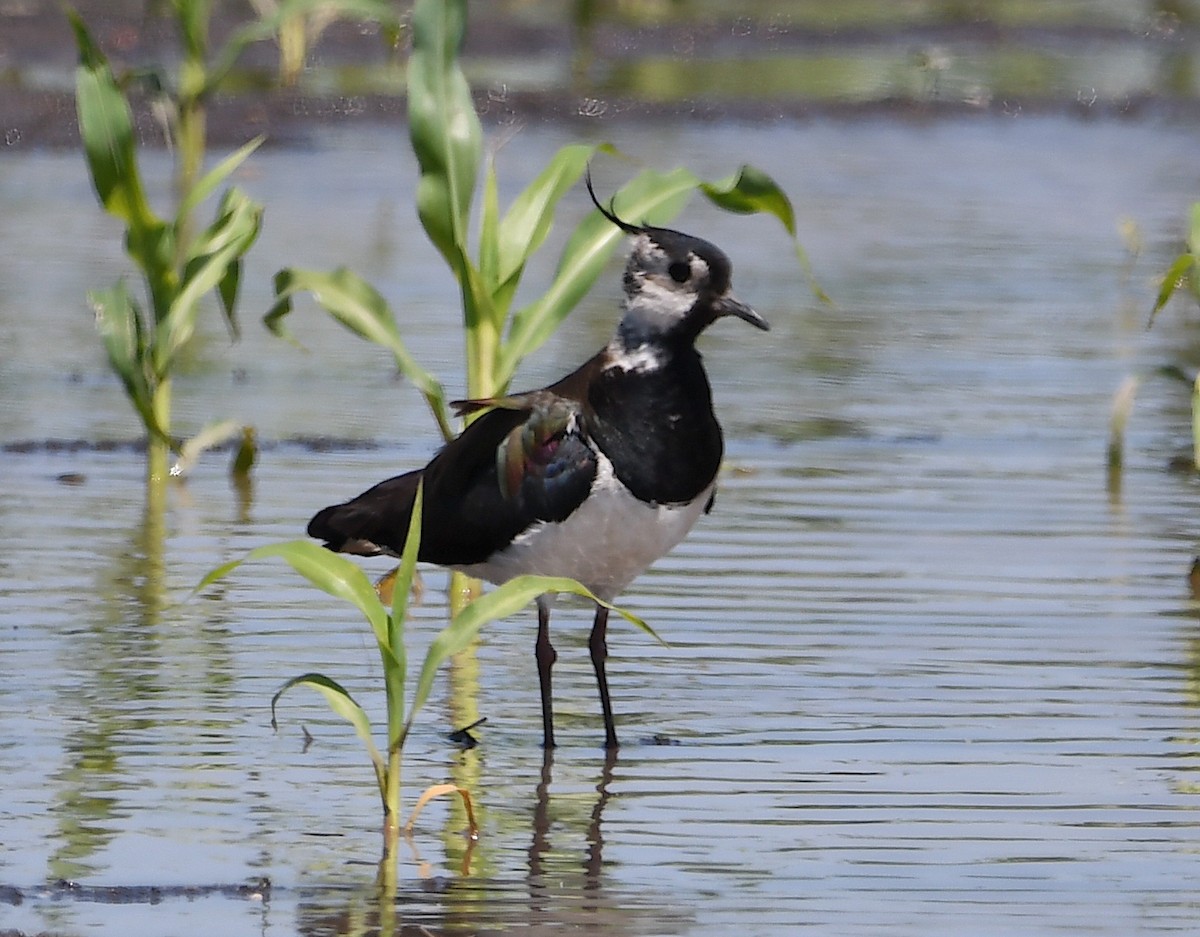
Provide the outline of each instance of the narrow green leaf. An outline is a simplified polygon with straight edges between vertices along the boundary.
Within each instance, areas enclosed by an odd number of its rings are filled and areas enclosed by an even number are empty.
[[[217,290],[226,323],[232,337],[236,339],[240,336],[240,328],[236,317],[237,299],[240,289],[242,269],[242,260],[238,258],[230,262],[226,269],[225,273],[218,284]]]
[[[111,368],[121,381],[127,395],[149,434],[172,443],[165,428],[160,425],[153,406],[154,387],[147,371],[147,352],[143,315],[139,306],[129,294],[123,282],[108,290],[89,292],[88,299],[94,311],[97,329],[104,345]]]
[[[457,60],[468,18],[466,0],[417,0],[412,13],[413,47],[409,61],[407,97],[410,137],[421,171],[417,192],[418,215],[431,240],[457,273],[465,263],[469,212],[482,152],[482,130],[469,87]]]
[[[593,212],[583,219],[568,240],[559,262],[554,281],[543,295],[514,315],[500,358],[499,370],[500,384],[510,379],[520,361],[543,344],[592,287],[625,234],[598,212]],[[677,169],[666,174],[650,170],[641,173],[619,191],[614,200],[618,215],[635,223],[663,224],[681,210],[699,180],[687,169]]]
[[[613,610],[661,643],[661,639],[642,619],[610,603],[602,602],[583,585],[573,579],[527,575],[516,577],[473,601],[455,617],[453,621],[435,637],[428,650],[419,676],[408,719],[409,725],[428,699],[438,668],[452,656],[467,647],[485,624],[508,616],[522,609],[539,596],[546,593],[568,593],[581,596]]]
[[[385,673],[397,668],[403,671],[403,663],[391,646],[389,615],[370,580],[356,563],[309,540],[297,540],[265,545],[251,550],[241,559],[226,563],[209,572],[192,591],[197,593],[226,577],[245,562],[274,557],[282,558],[314,586],[337,598],[343,599],[358,608],[371,627],[384,661]]]
[[[231,560],[212,569],[199,581],[192,591],[192,595],[198,594],[217,582],[225,578],[245,562],[245,557],[239,559]]]
[[[1194,259],[1187,276],[1188,285],[1194,298],[1200,303],[1200,201],[1192,205],[1190,213],[1190,223],[1187,241],[1189,255]]]
[[[722,182],[712,183],[702,182],[700,188],[713,204],[729,212],[744,214],[767,212],[778,218],[789,234],[795,237],[796,233],[794,211],[789,199],[779,186],[766,174],[748,165],[744,165],[737,173]]]
[[[414,360],[401,338],[395,319],[385,300],[370,284],[348,269],[340,268],[330,273],[286,267],[275,274],[275,302],[264,318],[264,323],[274,334],[296,343],[282,321],[293,310],[293,297],[299,292],[310,292],[321,306],[341,324],[357,335],[390,350],[401,373],[423,393],[445,434],[450,432],[445,392],[441,384]]]
[[[134,229],[145,231],[160,223],[150,209],[143,190],[137,165],[132,118],[126,99],[120,90],[105,57],[93,41],[83,21],[75,11],[68,9],[67,14],[74,31],[80,55],[80,64],[76,72],[76,104],[80,131],[93,183],[99,199],[106,210]]]
[[[1197,264],[1197,257],[1189,253],[1185,253],[1176,258],[1171,264],[1164,275],[1150,317],[1147,327],[1152,326],[1158,314],[1167,304],[1178,287],[1189,278]]]
[[[357,607],[370,624],[377,637],[387,638],[386,612],[367,576],[356,563],[311,541],[299,540],[264,546],[253,550],[247,555],[247,560],[279,556],[312,584],[333,596],[344,599]]]
[[[406,535],[405,544],[393,584],[393,600],[391,612],[393,622],[392,645],[402,644],[404,625],[407,619],[408,603],[414,580],[420,545],[422,525],[424,490],[422,481],[418,486]]]
[[[370,722],[365,712],[344,687],[334,680],[320,673],[307,673],[288,680],[274,695],[271,701],[271,724],[273,729],[277,727],[276,712],[278,701],[284,693],[297,686],[304,686],[318,691],[325,699],[332,711],[350,724],[366,748],[378,774],[385,769],[385,763],[372,738]]]
[[[407,655],[405,641],[408,605],[417,563],[421,537],[423,505],[423,482],[417,490],[399,566],[393,582],[393,601],[389,622],[388,638],[390,646],[391,662],[384,656],[385,683],[388,711],[389,748],[403,744],[405,732],[405,696],[407,676]]]
[[[149,402],[149,388],[140,362],[145,348],[144,327],[140,310],[128,292],[124,282],[120,281],[109,290],[89,292],[88,297],[95,314],[96,327],[105,347],[111,367],[124,384],[131,398],[143,397]]]
[[[714,183],[700,183],[700,189],[711,202],[724,210],[741,214],[767,213],[777,217],[791,238],[797,258],[815,296],[823,302],[832,302],[817,282],[807,255],[797,237],[794,209],[787,195],[770,176],[753,166],[743,165],[737,173],[722,182]]]
[[[402,25],[394,0],[286,0],[269,14],[240,28],[222,45],[208,71],[205,92],[211,92],[224,80],[248,45],[277,37],[284,23],[299,16],[304,17],[316,13],[330,13],[341,19],[354,19],[380,23],[386,33],[396,34]]]
[[[387,612],[366,575],[356,563],[309,540],[296,540],[262,546],[249,551],[245,557],[225,564],[207,574],[196,587],[195,592],[201,591],[226,576],[243,563],[260,559],[278,557],[282,558],[313,585],[331,595],[349,602],[357,607],[371,625],[377,639],[382,643],[387,644]]]
[[[194,58],[202,59],[207,51],[208,31],[212,0],[175,0],[172,4],[182,43],[188,55]]]
[[[494,295],[500,282],[499,267],[500,260],[499,231],[500,220],[497,182],[494,157],[489,161],[485,174],[479,242],[479,261],[478,270],[483,280]]]
[[[201,298],[210,291],[236,288],[237,273],[233,272],[234,281],[230,282],[230,269],[251,247],[258,235],[261,225],[262,207],[236,189],[229,189],[222,201],[215,220],[196,240],[189,252],[181,286],[160,323],[154,346],[155,366],[160,373],[166,373],[172,361],[194,333]]]
[[[178,217],[182,218],[189,217],[253,152],[259,148],[266,139],[264,135],[259,135],[220,162],[201,178],[180,203]]]
[[[600,150],[616,152],[609,144],[590,145],[575,144],[565,146],[557,152],[543,170],[518,196],[505,214],[498,233],[498,252],[497,283],[504,284],[519,276],[529,258],[539,249],[550,231],[557,207],[562,198],[581,178],[591,158]]]

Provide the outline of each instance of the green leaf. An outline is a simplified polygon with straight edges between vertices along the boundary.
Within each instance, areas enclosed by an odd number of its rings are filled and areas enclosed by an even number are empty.
[[[142,187],[136,159],[132,117],[126,100],[120,90],[104,55],[94,43],[83,21],[75,11],[68,9],[67,14],[75,34],[81,62],[76,72],[76,104],[80,131],[94,187],[104,208],[134,229],[144,232],[161,224],[150,209]]]
[[[188,218],[250,155],[262,145],[266,138],[260,135],[247,143],[223,160],[201,178],[185,196],[179,205],[178,218]]]
[[[262,546],[249,551],[245,557],[222,565],[211,571],[199,582],[194,591],[199,592],[221,579],[246,562],[266,558],[280,557],[317,588],[333,596],[349,602],[357,607],[371,625],[378,641],[387,644],[387,612],[366,575],[354,562],[309,540],[296,540]]]
[[[88,292],[88,297],[95,314],[96,327],[102,339],[111,367],[125,386],[128,394],[135,402],[141,398],[149,405],[150,389],[141,363],[145,348],[144,329],[141,311],[128,292],[124,282],[120,281],[112,289]]]
[[[500,283],[499,268],[500,261],[499,232],[500,217],[498,199],[498,189],[494,161],[493,157],[486,168],[480,227],[478,272],[491,291],[495,294]]]
[[[579,224],[565,246],[552,284],[542,296],[515,314],[500,356],[499,372],[500,384],[510,379],[520,361],[544,343],[593,286],[615,248],[626,235],[597,211],[590,214]],[[614,199],[618,214],[634,223],[664,223],[681,209],[698,182],[697,177],[686,169],[677,169],[668,173],[647,170],[623,187]]]
[[[386,33],[397,34],[401,24],[394,0],[286,0],[269,14],[240,28],[223,44],[209,70],[205,87],[206,92],[211,92],[224,80],[246,48],[251,44],[278,36],[283,24],[297,17],[305,17],[315,13],[329,13],[341,19],[354,19],[381,23]]]
[[[326,700],[331,710],[350,724],[366,748],[379,776],[385,769],[385,763],[373,741],[369,719],[365,712],[344,687],[332,679],[320,673],[307,673],[288,680],[273,696],[271,702],[271,724],[273,729],[277,728],[276,712],[277,704],[282,695],[295,686],[304,686],[317,690]]]
[[[393,602],[391,612],[393,622],[392,645],[402,643],[404,624],[407,618],[408,602],[416,570],[421,538],[424,491],[424,484],[423,480],[418,484],[399,566],[393,584]]]
[[[405,693],[407,677],[407,660],[405,637],[408,605],[418,558],[421,537],[423,506],[423,481],[417,489],[400,563],[393,584],[393,603],[389,620],[388,636],[392,661],[384,656],[385,685],[388,709],[389,749],[402,745],[406,734],[405,713]]]
[[[160,425],[155,413],[153,400],[155,389],[147,370],[147,352],[143,315],[139,307],[129,294],[123,282],[108,290],[89,292],[88,299],[95,313],[96,326],[104,345],[111,368],[121,381],[126,393],[149,434],[164,440],[173,445],[164,427]]]
[[[1147,327],[1152,326],[1158,313],[1165,307],[1181,283],[1187,282],[1197,264],[1197,257],[1189,253],[1185,253],[1176,258],[1168,268],[1164,275]]]
[[[1190,215],[1190,227],[1187,241],[1189,252],[1194,262],[1188,273],[1188,284],[1196,301],[1200,303],[1200,201],[1192,205]]]
[[[402,646],[397,650],[392,644],[392,631],[390,617],[372,583],[356,563],[309,540],[296,540],[263,546],[249,551],[245,557],[224,564],[209,572],[192,591],[199,592],[227,576],[245,562],[266,558],[280,557],[317,588],[358,608],[370,625],[380,651],[385,672],[392,680],[398,671],[402,687],[405,666]]]
[[[176,355],[193,335],[201,298],[210,291],[219,290],[225,298],[231,289],[236,289],[238,270],[230,271],[257,239],[261,224],[262,207],[236,189],[230,189],[223,199],[214,222],[199,236],[189,251],[181,285],[160,324],[154,345],[154,362],[159,374],[166,374]],[[227,319],[232,314],[226,310]]]
[[[728,179],[717,183],[701,183],[700,188],[713,204],[727,211],[740,214],[769,213],[777,217],[791,236],[795,238],[796,232],[794,212],[789,199],[779,186],[766,173],[744,164],[739,171]]]
[[[230,262],[223,276],[217,286],[217,290],[226,323],[232,337],[236,338],[240,336],[240,328],[236,317],[237,299],[240,289],[242,266],[242,260],[238,258]]]
[[[482,130],[468,84],[457,61],[466,25],[467,0],[417,0],[412,13],[413,47],[408,66],[407,96],[410,137],[421,170],[417,193],[418,215],[430,238],[457,274],[465,265],[469,212],[482,153]]]
[[[609,144],[590,145],[576,144],[561,148],[542,171],[514,201],[505,215],[498,232],[498,258],[496,282],[504,286],[519,277],[527,261],[540,247],[550,231],[557,207],[562,198],[581,178],[590,160],[598,150],[616,152]]]
[[[329,273],[287,267],[275,275],[275,302],[264,318],[264,323],[273,333],[294,343],[294,339],[283,324],[283,319],[292,311],[294,294],[309,291],[319,304],[339,322],[357,335],[391,350],[400,372],[423,393],[445,434],[451,434],[443,386],[413,358],[402,340],[394,317],[385,300],[370,284],[348,269],[341,268]]]
[[[428,699],[438,668],[450,657],[466,648],[486,623],[509,616],[522,609],[539,596],[548,593],[568,593],[581,596],[613,610],[661,643],[657,635],[642,619],[620,608],[600,600],[579,582],[567,578],[526,575],[516,577],[473,601],[455,617],[453,621],[435,637],[428,650],[419,676],[408,719],[409,725]]]
[[[172,4],[182,43],[189,56],[202,59],[207,50],[208,30],[212,0],[173,0]]]
[[[1192,388],[1191,402],[1192,414],[1193,449],[1193,466],[1200,469],[1200,376],[1197,376]]]
[[[817,282],[807,255],[797,237],[794,209],[787,195],[770,176],[752,166],[743,165],[738,172],[728,179],[717,183],[701,183],[700,188],[713,204],[727,211],[743,214],[765,213],[773,215],[780,221],[791,238],[797,258],[815,296],[823,302],[830,303],[830,299]]]

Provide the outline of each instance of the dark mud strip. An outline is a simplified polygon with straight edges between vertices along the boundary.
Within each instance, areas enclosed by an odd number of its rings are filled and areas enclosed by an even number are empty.
[[[0,885],[0,904],[16,906],[29,902],[60,901],[68,900],[105,904],[143,904],[152,905],[175,899],[191,900],[213,896],[258,901],[270,901],[271,884],[269,879],[263,878],[248,883],[232,885],[168,886],[91,886],[68,880],[59,880],[47,885],[24,889],[13,886]],[[0,937],[10,937],[16,931],[0,931]]]

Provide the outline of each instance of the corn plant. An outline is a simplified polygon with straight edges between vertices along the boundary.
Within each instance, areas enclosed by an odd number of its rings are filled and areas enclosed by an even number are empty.
[[[76,14],[69,13],[81,55],[76,80],[78,120],[92,181],[102,206],[125,225],[125,248],[144,280],[148,313],[122,280],[112,288],[88,294],[108,359],[147,430],[147,483],[166,479],[170,450],[181,448],[171,433],[171,377],[181,351],[193,335],[203,296],[216,291],[227,325],[236,331],[235,310],[243,256],[258,236],[262,207],[234,187],[225,191],[211,224],[196,236],[188,234],[190,215],[249,155],[262,140],[247,143],[190,186],[179,203],[174,219],[163,219],[150,208],[139,168],[130,107],[107,61]]]
[[[591,288],[624,234],[596,212],[586,217],[565,242],[552,283],[539,298],[514,311],[514,300],[528,260],[544,245],[561,198],[580,181],[592,157],[612,146],[575,144],[562,147],[502,215],[493,162],[486,163],[476,243],[472,250],[472,206],[484,155],[483,131],[458,56],[466,26],[467,0],[417,0],[412,15],[412,52],[408,64],[408,118],[411,144],[418,159],[420,173],[416,202],[421,224],[450,269],[460,289],[467,363],[467,397],[479,398],[503,395],[522,360],[546,341]],[[285,268],[275,278],[276,299],[264,322],[274,333],[292,338],[284,323],[297,293],[311,293],[330,315],[357,334],[391,350],[399,370],[421,391],[444,438],[454,435],[442,384],[410,355],[387,299],[355,273],[344,268],[330,272]],[[668,172],[644,171],[615,194],[614,205],[620,215],[660,225],[679,212],[696,190],[717,206],[738,213],[766,212],[777,216],[791,236],[802,263],[807,263],[795,238],[795,218],[789,199],[767,175],[747,165],[723,182],[707,183],[683,167]]]
[[[411,19],[412,52],[406,69],[409,137],[418,162],[417,210],[422,226],[448,266],[460,292],[466,356],[467,397],[484,398],[505,394],[522,360],[545,343],[591,288],[624,235],[597,211],[584,218],[566,240],[551,284],[537,299],[514,310],[514,301],[529,259],[546,243],[560,199],[577,185],[595,154],[615,150],[609,145],[568,145],[559,150],[502,214],[494,162],[486,160],[482,128],[459,58],[467,20],[467,0],[416,0]],[[345,267],[329,272],[285,267],[275,275],[275,301],[263,320],[276,335],[293,340],[285,322],[298,294],[310,293],[333,318],[356,334],[390,350],[399,371],[420,391],[445,441],[455,435],[443,384],[409,353],[396,317],[383,296],[360,276]],[[785,226],[804,269],[808,264],[796,237],[794,212],[788,198],[766,174],[747,166],[720,183],[706,183],[688,169],[642,172],[614,195],[613,207],[622,216],[660,225],[678,213],[696,190],[722,209],[740,213],[768,212]],[[451,616],[456,617],[479,591],[479,583],[455,571],[448,591]],[[477,227],[471,213],[482,166],[483,188]]]
[[[1196,301],[1200,303],[1200,201],[1191,206],[1189,231],[1186,240],[1185,250],[1170,264],[1164,274],[1150,318],[1151,326],[1157,315],[1166,305],[1178,289],[1186,287]]]
[[[394,848],[401,830],[401,782],[402,752],[415,718],[428,700],[438,668],[453,655],[466,648],[486,623],[513,614],[545,592],[573,593],[597,602],[596,597],[575,580],[537,576],[518,576],[480,598],[458,613],[429,645],[410,702],[406,700],[408,663],[405,645],[405,624],[419,547],[423,498],[419,489],[392,592],[391,608],[387,607],[361,568],[345,557],[309,541],[293,541],[263,546],[210,572],[197,587],[197,592],[224,578],[246,561],[275,557],[282,558],[314,586],[355,606],[370,625],[381,659],[386,705],[386,745],[382,753],[374,741],[370,718],[341,683],[322,673],[307,673],[289,679],[271,699],[272,726],[280,697],[294,687],[304,686],[321,693],[334,713],[349,722],[362,742],[372,763],[382,804],[385,856]],[[455,785],[435,785],[417,803],[407,829],[428,796],[456,792],[462,796],[472,827],[474,823],[469,793]],[[629,613],[614,610],[653,636],[649,626]]]
[[[171,379],[180,355],[194,332],[205,295],[215,291],[228,329],[237,335],[236,306],[244,256],[259,234],[263,208],[234,187],[225,191],[210,225],[196,234],[192,216],[262,141],[255,138],[201,176],[207,152],[206,103],[250,43],[272,36],[282,25],[315,9],[396,22],[387,0],[284,0],[273,13],[235,32],[210,63],[208,31],[212,0],[170,0],[169,8],[178,29],[182,55],[176,78],[143,72],[119,80],[77,13],[67,10],[81,58],[76,77],[77,119],[92,181],[101,205],[125,226],[125,248],[144,281],[145,297],[136,297],[121,280],[113,287],[88,294],[107,356],[147,432],[147,487],[164,481],[172,449],[181,455],[176,469],[183,471],[203,448],[222,442],[240,431],[230,422],[215,424],[184,445],[171,434]],[[133,120],[125,86],[136,80],[158,91],[155,112],[163,118],[174,157],[175,212],[172,218],[161,218],[150,206],[138,162]],[[234,468],[246,466],[254,458],[251,437],[245,430]]]
[[[309,50],[328,26],[340,20],[354,18],[377,22],[383,26],[384,39],[394,46],[399,34],[399,23],[392,0],[249,0],[259,17],[257,23],[243,29],[234,39],[245,44],[261,38],[274,38],[279,48],[279,83],[285,87],[294,87],[299,81]]]
[[[1164,273],[1150,316],[1147,328],[1152,327],[1158,315],[1178,290],[1186,289],[1196,301],[1200,303],[1200,201],[1192,205],[1190,213],[1190,225],[1183,252],[1173,260]],[[1114,395],[1110,412],[1109,440],[1107,449],[1108,481],[1110,492],[1119,492],[1123,462],[1125,431],[1136,393],[1142,380],[1138,374],[1126,377]],[[1190,392],[1192,449],[1191,462],[1193,469],[1200,469],[1200,375],[1190,375],[1176,365],[1168,365],[1155,369],[1155,373],[1172,379],[1188,387]]]

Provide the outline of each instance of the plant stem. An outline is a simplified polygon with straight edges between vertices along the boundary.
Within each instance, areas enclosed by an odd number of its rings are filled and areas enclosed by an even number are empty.
[[[401,743],[389,746],[387,771],[385,780],[384,803],[384,822],[383,831],[385,860],[390,853],[394,856],[401,825],[401,808],[400,804],[401,782]]]
[[[169,477],[170,447],[168,441],[154,433],[148,431],[147,446],[147,473],[146,477],[148,489],[165,486]],[[170,433],[171,417],[171,378],[163,377],[159,381],[152,398],[152,404],[155,420],[164,433]]]
[[[384,854],[379,864],[376,881],[376,896],[379,919],[379,934],[383,937],[391,937],[398,933],[396,926],[396,901],[398,877],[397,870],[397,845],[393,843],[389,846],[385,845]]]
[[[176,145],[178,146],[175,183],[177,200],[182,201],[184,195],[192,190],[200,176],[207,144],[207,132],[206,109],[198,99],[184,98],[180,101],[179,108]],[[193,233],[193,224],[190,214],[178,217],[175,248],[175,263],[177,271],[181,271]]]

